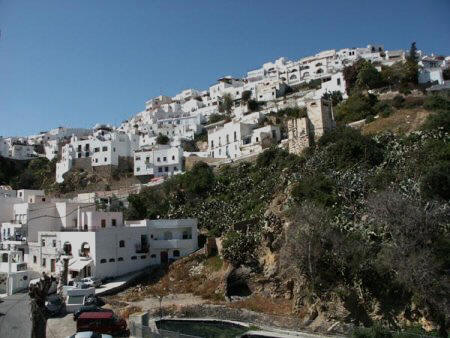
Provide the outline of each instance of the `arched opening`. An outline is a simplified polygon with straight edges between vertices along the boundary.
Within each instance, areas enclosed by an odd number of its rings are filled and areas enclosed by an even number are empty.
[[[172,233],[171,231],[166,231],[164,234],[164,240],[171,240],[173,238]]]
[[[70,243],[69,242],[65,242],[63,246],[63,250],[66,255],[72,255],[72,247]]]
[[[318,74],[324,73],[323,72],[323,71],[320,67],[316,72]]]
[[[90,255],[90,246],[87,242],[83,242],[85,243],[82,243],[80,251],[80,256],[83,257],[89,257]]]
[[[294,80],[297,79],[297,76],[294,74],[290,76],[290,80]]]
[[[176,258],[180,257],[180,251],[178,250],[174,250],[173,253],[173,257],[177,257]]]
[[[305,78],[309,77],[310,76],[309,72],[304,72],[302,77]]]

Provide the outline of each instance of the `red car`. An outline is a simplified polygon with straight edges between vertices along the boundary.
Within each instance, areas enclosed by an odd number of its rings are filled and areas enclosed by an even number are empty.
[[[116,316],[111,312],[84,312],[78,317],[77,322],[77,332],[84,331],[92,331],[98,333],[112,334],[128,333],[126,321]]]

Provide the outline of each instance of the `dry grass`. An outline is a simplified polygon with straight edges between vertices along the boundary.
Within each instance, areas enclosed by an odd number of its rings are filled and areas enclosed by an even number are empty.
[[[133,305],[131,306],[127,306],[126,308],[119,310],[119,316],[125,319],[128,319],[130,315],[138,312],[142,312],[142,308],[138,306],[133,306]]]
[[[253,295],[243,300],[234,302],[229,306],[235,308],[246,309],[257,312],[273,315],[292,315],[292,300],[266,298],[260,295]]]
[[[423,124],[430,113],[422,108],[415,108],[411,109],[404,109],[396,110],[391,116],[384,118],[380,117],[374,121],[363,126],[362,131],[365,134],[376,134],[385,131],[391,131],[395,133],[402,134],[411,132],[416,130]]]

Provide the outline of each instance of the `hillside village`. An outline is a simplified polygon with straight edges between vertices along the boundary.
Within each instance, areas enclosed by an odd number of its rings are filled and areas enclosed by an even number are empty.
[[[67,304],[78,306],[79,295],[91,293],[65,287],[87,277],[109,281],[153,267],[171,265],[162,279],[154,285],[143,284],[140,290],[155,297],[159,286],[170,278],[188,293],[196,293],[186,285],[197,278],[189,269],[199,269],[214,287],[202,296],[223,306],[227,301],[255,311],[265,311],[247,300],[262,296],[270,305],[289,302],[289,315],[301,315],[304,326],[322,331],[353,316],[347,303],[364,308],[367,318],[353,318],[345,323],[368,326],[376,320],[391,320],[400,326],[420,323],[428,329],[437,331],[448,324],[447,281],[442,271],[448,271],[448,247],[436,239],[448,238],[448,138],[450,56],[425,55],[413,45],[410,50],[387,50],[381,45],[325,51],[293,61],[282,58],[251,71],[241,78],[224,76],[206,90],[187,89],[172,97],[161,95],[145,102],[145,108],[117,126],[101,123],[91,129],[60,127],[28,137],[0,137],[0,160],[22,168],[38,160],[46,161],[38,180],[41,186],[19,186],[24,180],[8,181],[6,174],[0,176],[0,258],[0,293],[13,294],[27,288],[30,282],[44,272],[59,279]],[[399,219],[411,212],[411,219],[397,221],[406,227],[422,217],[429,217],[423,243],[394,243],[391,215],[382,207],[391,204],[398,207]],[[123,189],[86,190],[68,184],[74,173],[95,175],[110,180],[114,177],[134,182]],[[419,263],[411,258],[414,250],[425,250],[427,240],[437,244],[424,253],[438,266],[434,271],[415,271],[407,281],[401,266]],[[379,308],[400,289],[404,291],[390,317]],[[381,123],[392,126],[399,116],[405,119],[398,126],[401,131],[416,115],[419,122],[405,133],[396,133]],[[378,280],[387,278],[386,294],[374,294],[370,279]],[[301,221],[310,222],[300,241],[292,227]],[[432,276],[443,288],[428,293],[433,288],[417,275]],[[416,65],[415,80],[399,78],[411,63]],[[389,272],[381,260],[390,254],[399,270]],[[209,276],[206,271],[210,257],[220,260],[220,267]],[[314,261],[300,254],[313,244]],[[345,333],[349,326],[335,325],[333,333]],[[293,257],[301,257],[292,274],[289,266]],[[373,265],[366,250],[382,257]],[[426,297],[428,302],[418,301],[411,307],[413,295]],[[392,247],[409,250],[410,256],[404,257]],[[348,249],[350,237],[362,243]],[[376,220],[387,225],[380,230],[373,224]],[[173,277],[183,269],[183,280]],[[330,308],[331,300],[343,308]],[[196,264],[199,253],[206,259]],[[123,303],[127,294],[118,296]],[[409,227],[402,234],[408,237]],[[339,302],[332,297],[343,296]]]

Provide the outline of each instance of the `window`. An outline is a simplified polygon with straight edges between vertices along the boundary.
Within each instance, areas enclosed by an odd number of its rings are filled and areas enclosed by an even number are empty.
[[[337,80],[337,85],[340,85],[341,84],[341,80],[339,77]]]
[[[95,161],[95,163],[98,163],[98,158],[96,158]]]
[[[102,147],[102,151],[107,151],[108,150],[107,146],[103,146],[105,147]]]
[[[221,145],[221,137],[219,135],[219,141],[218,142],[220,147]]]
[[[104,264],[102,263],[106,263],[106,259],[102,259],[101,258],[100,263]]]
[[[52,243],[52,247],[54,247],[55,249],[56,245],[56,240],[53,240]]]
[[[105,156],[104,161],[105,162],[107,162],[107,158]]]
[[[45,239],[41,239],[41,246],[44,247],[45,247],[46,243],[45,244]]]
[[[131,258],[132,260],[136,260],[137,258],[137,256],[132,256]]]
[[[34,254],[33,259],[33,263],[36,264],[37,262],[37,258]]]
[[[215,141],[211,140],[211,148],[214,148],[214,142]]]
[[[259,142],[259,137],[256,137],[256,142]]]
[[[175,160],[175,156],[173,154],[172,156],[172,160]]]
[[[238,132],[234,131],[234,141],[237,141],[237,133]]]
[[[156,258],[156,256],[157,255],[153,254],[152,253],[151,258]]]
[[[103,219],[101,221],[101,227],[104,228],[106,227],[106,221],[107,220]]]
[[[178,171],[178,168],[176,167],[175,166],[173,170],[175,171]]]
[[[226,138],[226,142],[228,145],[229,141],[229,136],[227,133]]]
[[[85,157],[89,157],[90,153],[89,155],[89,152],[85,152]]]
[[[160,162],[160,157],[158,157],[157,160],[157,162]]]
[[[140,172],[140,167],[137,167],[136,170],[136,172]]]
[[[143,255],[139,257],[142,259],[146,259],[146,255]]]
[[[159,167],[158,169],[158,173],[159,171],[161,174],[162,170],[162,167]]]
[[[42,267],[46,267],[46,259],[44,258],[42,258]]]
[[[120,240],[119,243],[119,247],[125,247],[125,241],[124,240]]]
[[[178,250],[174,250],[173,253],[173,257],[180,257],[180,251]]]
[[[109,262],[115,262],[115,260],[116,259],[113,258],[109,259]]]
[[[94,152],[99,152],[100,150],[100,148],[98,147],[96,148],[94,148]]]
[[[165,168],[164,166],[165,172],[168,172],[169,167],[168,169],[167,165]]]
[[[117,224],[117,223],[116,219],[113,219],[111,220],[112,226],[116,226]]]
[[[117,151],[116,150],[115,146],[113,149],[113,152]]]
[[[118,261],[123,261],[123,257],[118,257]]]
[[[150,159],[150,157],[146,157],[146,162],[148,163]]]
[[[134,160],[139,161],[142,159],[140,157],[135,157],[137,158]]]
[[[163,161],[167,161],[167,158],[165,157],[163,157]]]

